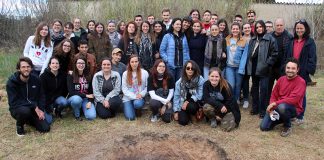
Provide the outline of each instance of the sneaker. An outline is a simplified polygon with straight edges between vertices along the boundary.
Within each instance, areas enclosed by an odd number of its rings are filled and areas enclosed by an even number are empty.
[[[304,119],[298,119],[298,117],[295,121],[296,125],[298,126],[304,123]]]
[[[227,113],[223,118],[221,121],[221,126],[220,126],[224,131],[228,132],[232,130],[236,127],[235,119],[232,113]]]
[[[74,118],[78,121],[82,121],[84,120],[80,117],[76,117]]]
[[[217,126],[217,122],[215,118],[213,119],[211,119],[211,123],[210,124],[211,128],[216,128]]]
[[[17,129],[16,134],[20,137],[25,136],[25,131],[23,126],[16,126]]]
[[[292,131],[291,127],[284,127],[284,128],[281,133],[280,135],[283,137],[287,137],[289,134],[290,136],[290,134]]]
[[[248,108],[249,104],[249,102],[248,101],[244,101],[243,104],[243,108],[246,109]]]
[[[157,122],[159,118],[158,119],[158,115],[152,115],[151,118],[151,122]]]
[[[237,100],[237,104],[240,105],[240,100]]]

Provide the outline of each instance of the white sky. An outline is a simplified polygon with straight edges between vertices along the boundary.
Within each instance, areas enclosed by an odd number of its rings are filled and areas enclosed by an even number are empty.
[[[283,3],[303,3],[310,4],[308,3],[313,4],[322,4],[324,0],[275,0],[276,2]]]

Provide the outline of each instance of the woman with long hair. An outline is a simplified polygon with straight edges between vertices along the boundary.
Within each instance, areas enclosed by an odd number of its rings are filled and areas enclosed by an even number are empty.
[[[110,57],[111,57],[112,45],[111,45],[109,37],[105,31],[104,26],[102,23],[98,22],[95,26],[95,30],[88,35],[88,40],[89,38],[88,45],[89,47],[88,52],[94,54],[97,62],[100,62],[102,58],[107,56]]]
[[[109,37],[110,41],[110,44],[111,42],[113,48],[116,48],[117,47],[122,36],[121,35],[116,29],[116,22],[113,20],[109,20],[107,23],[107,33]]]
[[[193,32],[191,36],[190,37],[188,45],[189,45],[189,51],[191,60],[195,61],[198,65],[202,73],[200,74],[204,75],[203,70],[204,63],[204,59],[205,55],[204,56],[206,46],[207,38],[206,34],[203,34],[201,33],[203,28],[202,27],[202,23],[198,21],[194,22],[193,23]]]
[[[230,85],[232,86],[232,92],[236,101],[239,104],[240,93],[242,80],[243,76],[245,73],[245,68],[247,59],[247,55],[248,47],[246,47],[248,43],[243,39],[241,33],[240,28],[240,24],[236,22],[234,22],[231,27],[231,34],[229,35],[225,38],[226,44],[227,57],[226,66],[225,77]]]
[[[182,28],[181,30],[182,32],[186,37],[189,42],[190,37],[193,33],[193,29],[192,28],[193,22],[191,18],[189,17],[184,17],[182,21]]]
[[[210,124],[212,128],[217,128],[217,121],[222,123],[221,127],[226,131],[230,131],[239,125],[241,118],[240,110],[234,98],[230,84],[225,80],[221,74],[221,69],[214,67],[209,70],[209,75],[208,80],[204,83],[203,88],[203,97],[204,103],[203,110],[206,117],[210,120]],[[232,114],[228,113],[232,112]]]
[[[101,118],[105,119],[114,117],[119,108],[121,104],[121,100],[119,96],[121,83],[121,79],[119,73],[115,71],[112,71],[112,64],[111,60],[107,57],[106,57],[102,59],[101,64],[101,71],[97,72],[94,76],[92,81],[93,91],[94,94],[96,107],[97,115]]]
[[[126,28],[126,23],[122,20],[120,20],[117,24],[117,31],[120,35],[124,35],[124,32]]]
[[[94,104],[92,102],[94,97],[92,91],[92,84],[91,75],[89,71],[89,69],[86,58],[81,56],[77,57],[76,57],[72,74],[68,74],[67,79],[67,85],[69,96],[68,100],[68,104],[73,108],[75,119],[79,121],[82,121],[80,114],[82,108],[82,110],[86,119],[91,120],[95,119],[96,117],[96,112]]]
[[[176,82],[179,78],[180,78],[182,69],[185,62],[190,59],[189,53],[189,49],[186,37],[182,34],[181,29],[182,25],[181,27],[182,22],[180,18],[174,18],[168,31],[168,32],[163,38],[160,48],[160,53],[162,58],[166,63],[167,61],[167,66],[172,75],[175,79]]]
[[[225,19],[221,19],[217,21],[217,25],[219,26],[220,34],[222,37],[223,38],[225,39],[228,35],[229,34],[229,30],[227,21]]]
[[[94,31],[95,31],[95,24],[96,24],[95,20],[89,20],[87,24],[87,29],[86,30],[88,34]]]
[[[54,49],[54,56],[57,57],[60,63],[60,70],[64,72],[65,73],[69,73],[67,72],[72,71],[73,61],[75,53],[75,47],[73,43],[70,39],[65,39],[57,45]]]
[[[73,32],[74,26],[72,22],[66,22],[64,25],[64,36],[66,39],[70,39],[73,42],[75,50],[75,53],[79,53],[78,46],[78,44],[80,40],[80,38],[76,36],[75,35]]]
[[[203,75],[206,80],[208,79],[208,77],[209,69],[213,67],[217,67],[221,69],[222,71],[225,67],[226,63],[226,41],[221,37],[218,25],[216,24],[212,24],[210,30],[210,35],[209,35],[207,40],[206,45],[204,56],[204,70]]]
[[[140,30],[137,34],[135,38],[135,44],[138,46],[135,48],[139,49],[137,50],[140,60],[140,62],[143,68],[148,71],[149,70],[150,70],[154,63],[154,55],[155,51],[153,51],[155,43],[155,38],[152,33],[150,25],[148,21],[143,21],[145,22],[141,23]]]
[[[196,22],[194,21],[200,21],[200,13],[198,9],[192,9],[189,14],[189,16],[192,20],[192,21]]]
[[[255,36],[250,40],[248,49],[248,53],[247,66],[246,65],[248,75],[252,76],[252,90],[251,88],[252,98],[253,101],[252,106],[251,115],[255,115],[259,114],[259,117],[262,118],[264,117],[270,98],[268,90],[269,80],[269,72],[273,65],[276,61],[278,53],[278,50],[275,38],[270,34],[266,33],[266,28],[265,24],[262,20],[258,20],[255,25]]]
[[[122,98],[124,106],[124,114],[126,119],[130,121],[135,120],[135,111],[137,116],[141,116],[141,110],[145,103],[144,98],[147,92],[147,85],[148,73],[146,70],[142,69],[139,61],[139,57],[136,55],[132,55],[129,57],[129,61],[127,66],[127,70],[123,73],[122,80],[122,86],[123,98]]]
[[[173,97],[174,89],[175,87],[173,78],[169,73],[165,63],[162,59],[157,59],[159,60],[156,60],[154,65],[151,70],[151,73],[148,79],[148,89],[151,99],[149,104],[152,111],[151,123],[152,122],[156,122],[160,116],[161,117],[163,121],[168,123],[171,121],[172,111],[172,104],[171,100]]]
[[[317,61],[316,48],[316,44],[313,38],[310,37],[311,30],[310,27],[305,19],[297,20],[294,26],[294,38],[291,42],[288,48],[289,48],[288,53],[284,59],[288,59],[292,57],[297,59],[298,60],[300,65],[298,74],[304,79],[306,83],[308,83],[312,82],[310,75],[314,75],[316,70]],[[303,111],[299,116],[298,114],[297,119],[296,121],[298,125],[302,124],[304,121],[304,115],[306,107],[306,94],[305,94],[303,102]]]
[[[40,77],[41,82],[43,89],[45,97],[45,110],[46,110],[45,114],[45,118],[50,125],[52,122],[52,117],[51,113],[54,111],[55,115],[60,118],[62,118],[61,111],[65,108],[67,107],[68,103],[66,98],[67,94],[67,84],[66,79],[67,75],[66,73],[61,71],[60,68],[60,62],[58,58],[56,57],[52,57],[48,65],[48,69],[47,67],[44,72]]]
[[[31,36],[27,39],[23,53],[24,56],[29,58],[32,60],[34,67],[32,71],[33,74],[38,76],[42,73],[43,73],[48,64],[53,52],[53,43],[51,42],[51,38],[49,32],[49,27],[46,22],[42,22],[40,23],[39,23],[33,36]]]
[[[130,21],[126,26],[126,28],[124,32],[123,36],[118,45],[118,49],[119,47],[123,52],[124,53],[122,57],[121,62],[125,64],[128,62],[129,58],[132,54],[137,54],[137,49],[134,41],[137,31],[136,23],[134,21]]]
[[[155,53],[154,54],[154,58],[157,59],[161,58],[160,55],[160,50],[159,52],[160,47],[163,37],[164,36],[166,31],[166,26],[162,23],[164,22],[159,21],[155,21],[153,24],[153,36],[155,37],[156,41],[155,46],[154,44],[155,50],[154,48]]]
[[[174,119],[178,121],[180,125],[187,125],[191,119],[193,122],[198,111],[200,106],[199,104],[202,99],[203,91],[203,85],[205,81],[203,77],[200,74],[199,66],[193,61],[192,60],[188,60],[184,65],[182,72],[181,78],[176,82],[173,102]]]

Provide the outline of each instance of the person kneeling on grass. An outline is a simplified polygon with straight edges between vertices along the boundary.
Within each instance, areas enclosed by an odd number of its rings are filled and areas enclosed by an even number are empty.
[[[233,94],[231,88],[230,84],[222,77],[221,72],[219,68],[214,67],[209,70],[208,79],[204,84],[203,89],[203,97],[204,103],[203,109],[204,113],[211,123],[212,128],[217,128],[217,121],[221,122],[221,127],[226,131],[230,131],[236,127],[238,127],[241,119],[240,111]]]
[[[175,86],[174,101],[173,109],[175,113],[174,114],[174,120],[178,120],[179,124],[184,126],[188,124],[190,120],[194,121],[196,117],[195,116],[197,113],[200,107],[199,102],[202,98],[203,92],[203,88],[204,78],[200,75],[200,71],[198,66],[194,61],[190,60],[185,63],[183,68],[182,71],[182,75],[178,81],[177,81]]]
[[[171,100],[173,96],[174,90],[174,82],[173,77],[169,73],[166,66],[165,62],[161,59],[157,59],[159,60],[156,60],[154,65],[152,69],[151,70],[151,74],[148,79],[148,90],[151,98],[150,103],[150,107],[152,111],[151,123],[152,122],[156,122],[160,116],[162,116],[162,120],[167,123],[171,122],[172,113],[173,113]]]
[[[72,74],[68,74],[67,79],[67,83],[68,91],[69,95],[68,102],[71,106],[73,108],[75,119],[82,122],[82,118],[80,116],[80,110],[82,109],[86,119],[91,120],[95,119],[96,117],[96,111],[94,105],[91,101],[92,101],[94,97],[92,93],[91,77],[86,59],[82,56],[80,56],[75,58],[75,62],[73,72]]]
[[[121,104],[121,100],[119,96],[121,85],[121,79],[119,73],[115,71],[112,71],[112,64],[111,60],[107,57],[103,58],[101,62],[101,68],[103,69],[95,74],[92,82],[93,90],[94,95],[96,104],[96,110],[99,117],[105,119],[114,117],[116,112],[120,106]]]
[[[277,124],[283,123],[283,129],[280,135],[284,137],[288,136],[292,132],[291,125],[291,119],[297,116],[303,112],[302,104],[306,89],[306,84],[304,79],[298,75],[299,67],[298,60],[292,58],[287,60],[285,71],[285,76],[280,77],[275,86],[271,94],[270,103],[267,108],[267,112],[265,116],[260,125],[261,131],[268,131],[273,129]]]
[[[28,123],[36,128],[40,132],[50,132],[50,125],[46,122],[45,117],[44,108],[45,110],[45,98],[43,93],[43,89],[42,89],[40,80],[35,75],[31,74],[33,68],[33,64],[31,60],[27,57],[23,57],[19,59],[16,68],[18,71],[11,76],[7,82],[6,87],[8,98],[9,110],[13,118],[16,119],[16,126],[17,132],[15,133],[19,136],[25,136],[24,124]]]

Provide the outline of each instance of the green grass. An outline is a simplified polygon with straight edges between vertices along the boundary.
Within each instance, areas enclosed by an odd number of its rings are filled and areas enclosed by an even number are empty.
[[[4,83],[6,82],[8,77],[14,72],[16,71],[16,66],[17,60],[18,60],[21,55],[22,57],[22,52],[17,49],[12,49],[14,50],[9,51],[9,53],[5,53],[5,51],[1,50],[0,51],[0,83]]]

